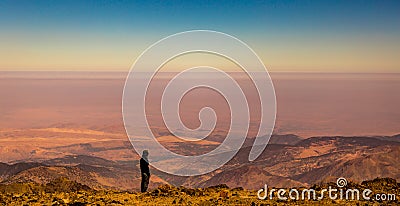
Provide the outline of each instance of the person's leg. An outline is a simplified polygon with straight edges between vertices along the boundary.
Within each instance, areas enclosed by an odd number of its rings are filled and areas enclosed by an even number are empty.
[[[148,188],[149,181],[149,177],[146,173],[142,173],[141,189],[141,192],[146,192]]]
[[[148,188],[149,182],[149,178],[151,177],[147,174],[145,174],[145,178],[146,177],[144,181],[144,192],[146,192]]]
[[[145,180],[145,174],[143,173],[141,173],[141,192],[145,192],[144,188]]]

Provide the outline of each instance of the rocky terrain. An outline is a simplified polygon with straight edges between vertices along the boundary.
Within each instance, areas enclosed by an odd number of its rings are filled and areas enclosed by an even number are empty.
[[[341,199],[333,200],[327,198],[320,200],[295,200],[285,201],[273,199],[260,200],[257,196],[257,191],[244,189],[240,187],[236,188],[230,188],[225,185],[220,185],[204,188],[194,188],[176,187],[169,185],[162,185],[146,193],[140,193],[124,191],[108,190],[96,190],[82,184],[63,178],[59,178],[45,184],[24,183],[0,184],[0,205],[150,205],[235,205],[324,205],[328,204],[351,205],[359,204],[366,205],[397,205],[400,203],[399,199],[400,185],[396,180],[388,178],[376,179],[369,181],[365,181],[360,184],[349,183],[348,187],[360,189],[367,188],[372,190],[376,193],[396,194],[398,199],[389,201],[365,200],[345,200]],[[313,185],[315,186],[311,187],[320,192],[320,188],[326,188],[331,185],[335,185],[335,183]]]
[[[248,154],[250,150],[251,140],[247,141],[235,157],[220,169],[205,175],[190,177],[182,177],[166,174],[153,168],[150,188],[154,189],[160,185],[167,184],[192,188],[206,188],[214,185],[225,184],[231,188],[240,187],[247,189],[259,189],[265,184],[277,187],[300,187],[333,181],[340,177],[344,177],[349,180],[360,183],[365,180],[373,179],[377,177],[390,177],[400,182],[400,167],[398,163],[400,155],[400,135],[392,136],[370,137],[314,137],[303,139],[294,135],[276,135],[271,138],[270,143],[258,159],[252,162],[248,162]],[[138,191],[140,184],[140,177],[138,165],[138,156],[133,153],[130,142],[121,140],[110,143],[93,142],[60,146],[51,146],[41,147],[36,150],[43,150],[41,155],[32,155],[28,158],[0,164],[0,181],[5,184],[22,183],[29,183],[46,184],[60,177],[64,177],[95,189],[109,189],[133,191]],[[193,150],[192,146],[188,149],[178,142],[167,142],[173,148],[183,150]],[[201,151],[210,145],[196,145],[197,151]],[[16,148],[13,152],[19,152]],[[57,155],[52,156],[56,151]]]

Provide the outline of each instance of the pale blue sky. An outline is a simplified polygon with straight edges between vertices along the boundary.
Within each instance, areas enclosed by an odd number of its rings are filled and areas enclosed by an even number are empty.
[[[141,52],[154,42],[169,35],[187,30],[206,29],[224,32],[237,37],[245,42],[255,50],[271,71],[316,71],[333,72],[337,71],[364,72],[400,72],[400,63],[398,59],[400,52],[400,1],[394,1],[184,1],[0,1],[0,70],[98,70],[127,71]]]

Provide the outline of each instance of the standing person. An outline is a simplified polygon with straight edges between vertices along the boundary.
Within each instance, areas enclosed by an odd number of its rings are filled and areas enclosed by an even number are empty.
[[[141,192],[145,192],[147,191],[150,177],[150,173],[148,159],[148,150],[144,150],[142,154],[142,158],[140,160],[140,166],[142,178],[141,185]]]

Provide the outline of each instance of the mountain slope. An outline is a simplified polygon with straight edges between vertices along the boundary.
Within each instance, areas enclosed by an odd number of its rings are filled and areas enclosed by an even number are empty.
[[[166,174],[151,167],[152,174],[150,187],[153,188],[166,183],[178,186],[195,187],[206,187],[219,184],[226,184],[231,187],[241,187],[249,189],[255,189],[267,184],[271,186],[280,187],[306,186],[322,182],[333,181],[339,177],[344,177],[349,180],[360,182],[378,177],[389,177],[400,181],[400,165],[398,164],[400,155],[400,142],[394,141],[400,136],[386,137],[314,137],[306,139],[302,139],[292,135],[281,135],[270,139],[277,144],[268,144],[263,153],[254,162],[249,162],[248,158],[251,147],[242,147],[230,161],[219,169],[204,175],[189,177],[182,177]],[[44,160],[34,163],[0,164],[0,180],[8,184],[19,182],[26,182],[47,183],[59,178],[64,177],[95,188],[111,188],[127,190],[138,190],[140,186],[140,171],[137,158],[121,161],[116,161],[99,157],[79,154],[74,154],[61,157]],[[203,150],[202,145],[198,145],[199,152]],[[222,153],[208,158],[212,160]],[[189,147],[184,150],[197,149]],[[179,149],[185,146],[180,146],[173,149]],[[113,159],[119,154],[114,154]],[[90,150],[94,149],[91,145]]]

